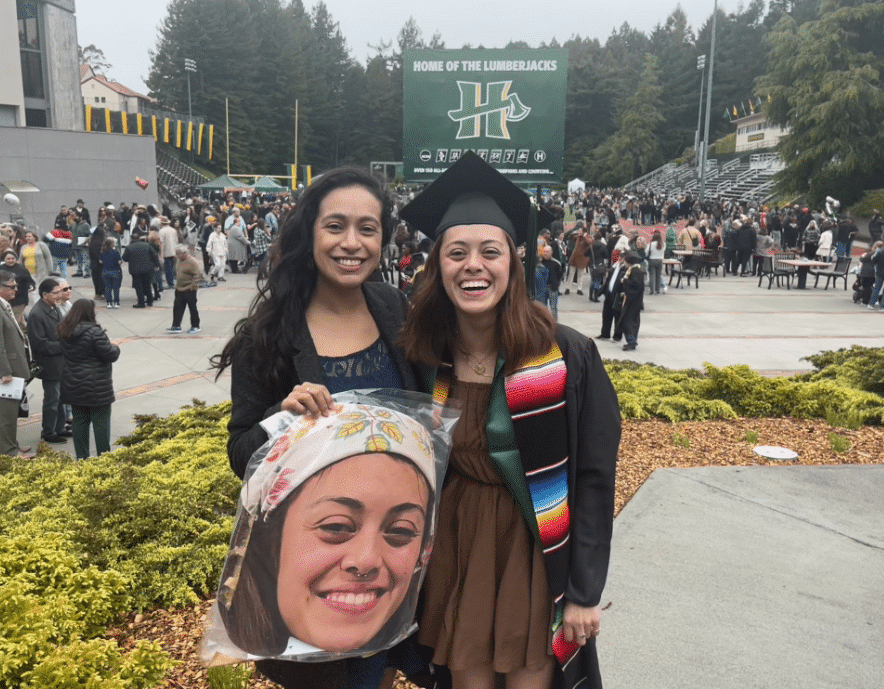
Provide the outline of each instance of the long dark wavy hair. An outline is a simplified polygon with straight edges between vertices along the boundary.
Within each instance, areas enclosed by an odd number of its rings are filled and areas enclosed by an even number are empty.
[[[258,276],[258,292],[251,304],[248,315],[236,324],[233,335],[220,354],[211,359],[218,376],[236,360],[252,368],[281,399],[287,394],[286,381],[290,377],[295,340],[316,287],[317,273],[313,258],[314,230],[322,200],[331,192],[337,189],[356,186],[364,188],[379,200],[381,207],[382,247],[389,243],[392,234],[391,203],[383,184],[366,170],[355,168],[340,168],[328,172],[308,187],[294,209],[283,218],[279,234],[271,244],[267,259]]]

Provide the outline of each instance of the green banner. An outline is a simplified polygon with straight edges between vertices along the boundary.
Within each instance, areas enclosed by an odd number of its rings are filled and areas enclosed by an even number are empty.
[[[403,172],[406,182],[432,181],[467,150],[473,150],[512,181],[519,183],[561,183],[563,174],[564,121],[568,51],[559,49],[465,49],[461,50],[413,50],[404,52]]]

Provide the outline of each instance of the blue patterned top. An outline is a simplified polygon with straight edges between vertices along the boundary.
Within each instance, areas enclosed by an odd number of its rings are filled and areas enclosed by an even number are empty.
[[[378,338],[374,343],[364,350],[342,357],[327,357],[319,356],[319,361],[326,379],[326,386],[330,393],[369,388],[393,388],[402,389],[403,384],[398,370],[387,346],[382,338]]]

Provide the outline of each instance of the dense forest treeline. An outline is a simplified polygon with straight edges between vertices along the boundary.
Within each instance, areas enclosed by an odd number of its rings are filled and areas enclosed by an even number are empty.
[[[365,165],[372,160],[402,160],[402,53],[409,48],[449,48],[438,33],[428,38],[412,18],[405,22],[394,44],[379,45],[364,66],[352,58],[338,24],[321,1],[308,11],[301,0],[172,0],[161,28],[147,83],[151,96],[184,113],[188,105],[184,57],[196,60],[199,69],[192,81],[193,112],[216,124],[216,160],[224,160],[225,97],[230,101],[230,160],[233,173],[283,173],[285,164],[294,161],[296,99],[299,104],[298,161],[318,171],[345,163]],[[733,13],[718,12],[711,112],[710,141],[734,131],[726,113],[761,101],[773,120],[793,128],[782,149],[790,166],[783,176],[784,191],[825,195],[868,186],[884,171],[884,94],[884,3],[858,0],[752,0]],[[624,23],[603,42],[574,35],[562,44],[514,42],[505,47],[563,47],[569,51],[565,139],[565,175],[604,185],[621,184],[693,149],[700,93],[699,55],[710,53],[712,15],[695,31],[678,5],[649,35]]]

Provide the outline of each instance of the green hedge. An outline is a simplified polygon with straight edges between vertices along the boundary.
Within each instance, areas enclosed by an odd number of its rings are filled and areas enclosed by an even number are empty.
[[[213,593],[226,552],[241,483],[227,465],[226,446],[229,403],[209,407],[197,402],[168,418],[141,417],[137,431],[119,441],[121,449],[80,463],[61,453],[44,454],[35,462],[0,456],[0,494],[6,498],[6,509],[0,512],[0,689],[23,687],[88,687],[116,689],[149,687],[159,681],[173,664],[157,645],[142,643],[126,654],[112,641],[101,638],[105,625],[127,611],[189,605]],[[807,357],[816,368],[810,373],[784,378],[765,378],[744,365],[678,371],[621,360],[605,362],[625,418],[661,418],[673,421],[776,416],[822,417],[837,425],[884,424],[884,350],[857,347]]]
[[[807,358],[815,367],[816,371],[791,377],[764,377],[744,364],[719,368],[706,363],[703,370],[672,370],[651,364],[639,364],[627,361],[606,361],[606,367],[619,397],[622,417],[641,419],[662,418],[672,422],[722,418],[788,416],[808,418],[817,417],[852,425],[884,425],[884,350],[854,346],[850,349],[821,353]]]
[[[100,638],[106,624],[127,611],[192,604],[213,593],[225,555],[241,482],[229,470],[226,454],[228,403],[210,407],[197,403],[165,419],[141,418],[142,426],[121,442],[125,447],[82,463],[56,452],[32,462],[0,456],[0,494],[8,496],[7,509],[0,513],[0,689],[19,687],[88,687],[114,689],[149,687],[159,682],[173,664],[157,644],[142,643],[129,653],[122,653],[113,641]]]

